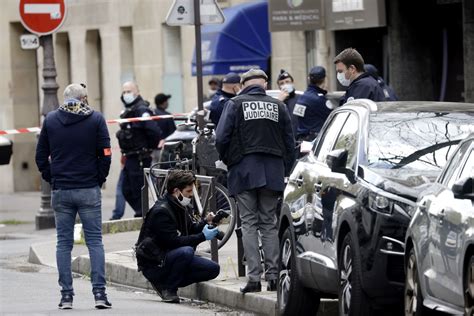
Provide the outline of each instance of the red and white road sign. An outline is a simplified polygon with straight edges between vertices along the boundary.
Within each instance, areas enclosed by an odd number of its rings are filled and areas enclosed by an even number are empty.
[[[20,4],[19,8],[21,20],[24,27],[31,32],[38,35],[47,35],[55,32],[61,26],[65,19],[66,15],[66,6],[64,0],[20,0]]]

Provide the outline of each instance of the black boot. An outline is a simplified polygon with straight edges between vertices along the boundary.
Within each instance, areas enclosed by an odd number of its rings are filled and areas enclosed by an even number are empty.
[[[178,295],[177,294],[177,290],[162,289],[162,298],[163,302],[172,303],[179,303],[180,301],[180,299]]]
[[[276,280],[271,280],[267,281],[267,291],[276,291],[277,289],[277,280],[275,279]]]
[[[253,292],[261,292],[261,284],[260,282],[256,282],[248,281],[248,283],[244,286],[246,287],[240,288],[240,292],[244,294],[246,293]]]

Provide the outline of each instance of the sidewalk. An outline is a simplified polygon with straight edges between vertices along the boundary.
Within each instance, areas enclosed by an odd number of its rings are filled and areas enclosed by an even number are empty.
[[[266,283],[262,283],[263,292],[259,293],[242,295],[238,289],[246,282],[246,278],[237,278],[237,243],[235,233],[219,252],[219,262],[221,266],[221,272],[217,279],[189,286],[180,290],[178,294],[184,297],[208,301],[237,309],[264,315],[276,315],[276,292],[266,292]],[[138,236],[138,231],[105,234],[103,239],[106,255],[106,276],[108,281],[129,286],[152,290],[151,286],[137,269],[131,248],[134,244]],[[33,244],[30,249],[29,261],[31,262],[55,267],[55,239],[47,242]],[[72,270],[84,275],[90,275],[90,263],[87,248],[84,244],[74,244]],[[332,300],[322,300],[318,315],[327,316],[338,315],[336,302]],[[108,227],[107,231],[115,231]]]

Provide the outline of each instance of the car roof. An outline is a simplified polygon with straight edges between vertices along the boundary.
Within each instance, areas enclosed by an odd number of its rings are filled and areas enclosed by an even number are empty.
[[[394,112],[398,113],[405,112],[403,113],[412,112],[434,112],[439,113],[470,112],[474,112],[474,103],[448,102],[424,101],[406,101],[384,102],[376,102],[366,99],[357,99],[346,103],[343,107],[356,106],[362,106],[368,108],[372,112]]]

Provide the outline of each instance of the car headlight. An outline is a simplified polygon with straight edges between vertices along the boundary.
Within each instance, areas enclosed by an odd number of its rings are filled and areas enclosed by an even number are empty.
[[[386,197],[385,196],[374,193],[370,193],[369,196],[368,201],[368,205],[371,210],[378,212],[387,214],[391,214],[393,210],[393,201],[392,201]]]
[[[407,214],[412,217],[416,209],[414,203],[412,204],[407,203],[392,199],[380,194],[374,193],[370,193],[368,200],[368,205],[371,210],[382,213],[387,214],[392,214],[394,210],[400,212]]]

